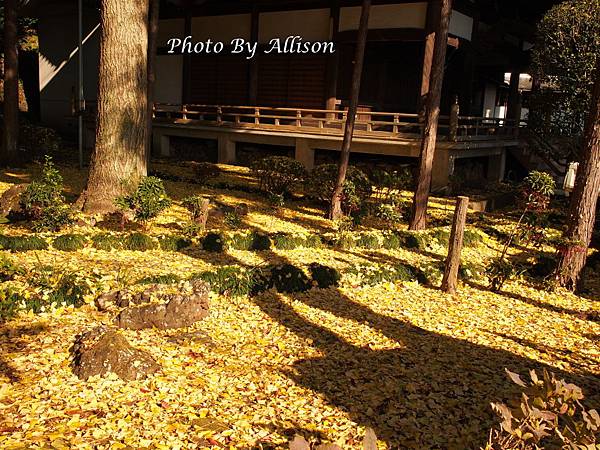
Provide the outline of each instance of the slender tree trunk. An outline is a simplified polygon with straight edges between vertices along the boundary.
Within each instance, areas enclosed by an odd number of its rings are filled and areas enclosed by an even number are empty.
[[[559,284],[572,290],[578,289],[579,285],[581,272],[585,265],[596,218],[596,210],[600,188],[600,58],[598,58],[591,107],[586,126],[583,158],[579,165],[574,189],[571,199],[568,227],[564,235],[567,240],[579,242],[578,246],[575,242],[562,251],[557,270]]]
[[[358,33],[351,90],[350,103],[344,133],[338,170],[338,176],[335,189],[332,197],[329,215],[329,219],[336,220],[343,216],[342,205],[342,198],[349,160],[359,98],[364,59],[365,50],[368,32],[368,26],[371,4],[371,0],[363,0],[360,22]]]
[[[152,141],[153,112],[154,96],[154,91],[156,80],[156,71],[155,73],[158,42],[158,30],[159,18],[160,0],[150,0],[148,26],[148,85],[147,90],[148,106],[146,148],[146,155],[147,161],[150,161]]]
[[[19,132],[19,91],[18,58],[17,15],[18,0],[5,0],[4,5],[4,127],[2,151],[0,159],[0,164],[4,166],[11,165],[19,162],[18,144]]]
[[[435,41],[433,53],[433,59],[429,84],[429,91],[426,98],[425,120],[421,146],[419,175],[413,201],[412,217],[410,225],[410,230],[422,230],[426,228],[427,208],[432,177],[432,169],[437,137],[438,124],[446,55],[449,25],[452,9],[452,0],[441,0],[441,8],[439,25],[435,34]]]
[[[83,195],[84,211],[92,213],[103,213],[115,211],[114,198],[127,191],[127,184],[135,183],[147,173],[146,153],[148,84],[147,65],[148,41],[148,10],[149,0],[126,1],[116,0],[102,0],[97,130],[96,135],[96,145],[92,158],[87,188]]]

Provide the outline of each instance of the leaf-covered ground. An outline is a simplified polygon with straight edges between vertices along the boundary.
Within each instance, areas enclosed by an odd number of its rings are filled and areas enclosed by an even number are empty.
[[[210,317],[186,330],[123,332],[133,345],[150,351],[163,369],[144,381],[125,382],[113,377],[81,381],[71,373],[69,349],[76,335],[100,323],[110,323],[111,315],[98,312],[92,303],[96,294],[150,275],[173,273],[184,278],[192,273],[231,264],[248,265],[289,262],[304,267],[316,261],[339,269],[406,263],[424,270],[444,260],[445,248],[434,243],[428,250],[308,249],[207,253],[196,248],[182,253],[84,250],[70,253],[53,250],[12,254],[12,259],[30,270],[45,264],[96,279],[85,306],[61,308],[37,315],[25,314],[0,325],[0,449],[24,448],[163,449],[220,447],[257,448],[281,447],[297,432],[315,440],[337,442],[346,448],[358,448],[365,426],[373,427],[383,448],[478,448],[485,443],[490,426],[495,422],[489,402],[504,400],[516,394],[503,369],[524,374],[530,369],[548,369],[585,389],[591,407],[600,405],[600,325],[589,312],[599,311],[598,274],[590,274],[588,297],[579,297],[565,291],[544,292],[523,279],[510,282],[500,295],[488,292],[485,281],[466,280],[454,297],[414,282],[364,287],[359,281],[347,277],[341,287],[288,295],[270,291],[253,298],[212,295]],[[270,232],[326,233],[334,231],[319,209],[307,202],[291,202],[274,217],[272,209],[256,194],[202,188],[193,184],[166,182],[169,193],[177,201],[192,193],[209,193],[226,204],[247,203],[251,210],[242,227]],[[152,226],[151,234],[178,233],[186,222],[186,211],[177,203]],[[496,255],[501,244],[485,233],[482,244],[464,250],[464,260],[477,265]],[[468,221],[501,230],[511,226],[511,221],[502,215],[482,217],[472,214]],[[62,167],[68,190],[74,197],[82,187],[83,173]],[[431,212],[440,223],[446,223],[453,209],[445,200],[434,201]],[[29,172],[4,173],[0,191],[29,178]],[[244,183],[251,182],[241,169],[230,168],[227,177]],[[4,223],[0,229],[1,234],[27,234],[26,230]],[[75,226],[75,233],[98,233],[96,228]],[[210,227],[223,227],[222,223],[211,221]]]

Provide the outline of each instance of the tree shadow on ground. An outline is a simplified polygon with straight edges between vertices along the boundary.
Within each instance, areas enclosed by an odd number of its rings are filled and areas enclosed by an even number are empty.
[[[491,348],[423,329],[404,320],[380,314],[348,297],[336,288],[289,295],[293,299],[311,307],[371,328],[395,343],[394,348],[375,350],[368,346],[355,345],[324,325],[311,322],[296,311],[281,295],[269,292],[253,297],[253,301],[270,317],[300,337],[310,340],[323,356],[298,361],[285,373],[295,382],[310,389],[347,414],[360,425],[373,427],[379,438],[385,440],[391,448],[411,448],[418,449],[439,448],[458,449],[479,448],[485,444],[490,427],[497,422],[489,403],[516,397],[518,391],[505,375],[505,368],[523,374],[532,369],[540,370],[547,369],[568,380],[581,386],[586,393],[600,397],[600,378],[591,372],[567,373],[504,350]]]
[[[9,360],[8,353],[12,353],[16,352],[21,353],[25,352],[28,346],[25,340],[21,338],[24,336],[35,336],[47,330],[47,326],[43,324],[37,324],[22,326],[12,326],[6,323],[0,323],[0,377],[6,377],[10,383],[16,383],[20,382],[22,378],[20,372],[12,366]]]

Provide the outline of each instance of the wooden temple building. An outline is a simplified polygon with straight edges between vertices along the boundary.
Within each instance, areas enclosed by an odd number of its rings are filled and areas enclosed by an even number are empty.
[[[175,0],[162,2],[159,26],[153,146],[156,155],[169,156],[173,138],[189,138],[217,141],[216,161],[235,163],[239,147],[246,144],[285,147],[309,168],[313,167],[316,154],[340,150],[348,105],[354,53],[361,7],[358,0]],[[504,177],[507,154],[519,150],[519,130],[525,125],[522,93],[532,86],[526,75],[533,38],[533,23],[553,1],[455,0],[450,25],[432,189],[443,189],[458,166],[469,160],[483,161],[488,181],[499,181]],[[371,9],[364,68],[352,154],[383,155],[408,160],[419,157],[422,123],[419,112],[428,87],[432,61],[425,50],[428,40],[439,26],[440,1],[374,0]],[[73,102],[77,84],[77,1],[45,0],[35,6],[39,21],[41,121],[65,132],[73,129]],[[97,1],[84,1],[83,85],[88,111],[93,111],[98,82],[99,18]],[[310,42],[335,42],[335,53],[264,53],[273,39],[283,39],[293,35]],[[220,54],[169,53],[169,39],[190,37],[193,42],[223,42],[226,48]],[[231,53],[229,43],[236,38],[259,43],[255,58]],[[88,145],[92,145],[94,121],[90,120]]]

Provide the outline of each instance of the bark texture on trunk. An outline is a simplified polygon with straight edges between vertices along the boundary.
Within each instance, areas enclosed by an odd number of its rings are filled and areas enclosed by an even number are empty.
[[[586,126],[583,157],[579,165],[575,186],[571,199],[568,227],[564,235],[570,242],[577,241],[581,245],[571,245],[564,249],[560,258],[557,271],[559,283],[569,289],[574,290],[579,287],[581,272],[585,265],[596,218],[596,209],[600,192],[600,58],[598,58],[592,100]]]
[[[344,135],[338,169],[338,176],[335,189],[332,197],[329,214],[329,218],[333,220],[339,219],[343,216],[342,205],[342,198],[349,160],[359,98],[363,67],[366,43],[367,39],[371,0],[363,0],[361,15],[356,48],[349,109],[347,119],[345,126]]]
[[[148,24],[148,48],[147,65],[148,75],[147,73],[148,83],[147,90],[148,106],[146,146],[146,158],[148,162],[150,161],[152,142],[153,108],[154,100],[154,92],[156,80],[156,65],[158,41],[158,30],[159,18],[160,0],[150,0]]]
[[[445,67],[449,25],[452,9],[452,0],[441,0],[440,20],[435,35],[435,42],[433,53],[432,67],[430,72],[429,89],[426,100],[425,120],[421,148],[418,180],[413,202],[412,215],[410,230],[422,230],[426,228],[427,207],[432,177],[432,169],[437,137],[438,123],[440,112],[440,105]]]
[[[458,275],[461,263],[461,254],[463,246],[464,234],[469,202],[469,197],[459,196],[457,200],[453,222],[449,244],[449,248],[446,262],[445,271],[441,287],[443,291],[452,294],[456,292],[458,283]]]
[[[135,183],[147,173],[146,146],[148,108],[147,103],[148,87],[147,68],[148,38],[148,0],[125,2],[118,0],[102,0],[97,130],[96,135],[96,145],[92,158],[87,188],[83,195],[84,211],[91,213],[103,213],[115,211],[114,198],[126,191],[126,183]]]
[[[4,127],[2,151],[0,159],[0,164],[3,166],[13,165],[19,162],[18,144],[19,134],[19,90],[18,57],[17,16],[18,0],[5,0],[4,5],[4,116]]]

